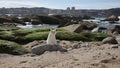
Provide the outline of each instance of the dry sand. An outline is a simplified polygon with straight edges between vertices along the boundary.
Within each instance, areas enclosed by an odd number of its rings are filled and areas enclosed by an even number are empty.
[[[69,51],[64,53],[58,52],[45,52],[44,54],[40,55],[25,54],[25,55],[18,56],[6,54],[0,54],[0,68],[120,68],[120,45],[119,48],[111,48],[111,45],[109,44],[99,44],[99,45],[94,42],[92,44],[90,41],[89,46],[85,47],[83,47],[76,49],[69,50]],[[64,43],[65,45],[72,44],[68,41],[64,41],[63,45]],[[62,40],[61,43],[63,42]]]

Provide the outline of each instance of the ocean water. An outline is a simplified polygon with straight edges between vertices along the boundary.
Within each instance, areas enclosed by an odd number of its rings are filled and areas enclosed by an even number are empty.
[[[84,20],[82,21],[86,21],[94,23],[98,26],[98,27],[103,28],[105,29],[101,29],[98,31],[106,33],[107,29],[112,28],[113,28],[117,25],[118,26],[120,26],[120,18],[119,16],[119,21],[115,21],[117,22],[113,24],[109,23],[109,21],[101,21],[105,19],[106,18],[97,18],[88,20]]]
[[[116,24],[117,23],[113,24],[109,23],[109,21],[100,21],[106,19],[104,18],[98,17],[100,18],[96,17],[98,18],[86,20],[82,20],[85,21],[92,22],[96,24],[100,27],[108,29],[109,28],[116,27],[114,26],[119,25],[120,27],[120,20],[116,22],[118,23]],[[31,22],[26,22],[25,21],[26,25],[18,25],[17,27],[26,29],[37,28],[56,28],[60,25],[54,25],[46,24],[32,25]],[[119,16],[119,18],[120,18],[120,17]]]
[[[35,25],[29,24],[25,24],[27,25],[19,25],[15,27],[17,27],[25,29],[38,28],[57,28],[58,26],[59,25],[55,25],[43,24]]]
[[[116,25],[120,26],[120,20],[115,22],[118,22],[113,24],[109,23],[109,21],[101,21],[105,19],[106,18],[96,18],[94,19],[86,20],[82,20],[85,21],[92,22],[96,24],[100,27],[107,28],[105,29],[115,27]]]

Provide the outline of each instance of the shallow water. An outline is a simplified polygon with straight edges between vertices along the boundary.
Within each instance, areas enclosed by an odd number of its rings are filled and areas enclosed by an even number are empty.
[[[38,28],[57,28],[58,26],[59,25],[54,25],[44,24],[40,25],[42,24],[38,25],[34,25],[30,24],[32,25],[18,25],[17,27],[25,29]]]

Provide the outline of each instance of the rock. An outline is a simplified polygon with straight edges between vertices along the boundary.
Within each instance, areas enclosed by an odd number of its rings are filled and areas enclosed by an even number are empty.
[[[90,45],[87,43],[83,44],[81,44],[81,47],[88,47]]]
[[[109,63],[110,59],[104,59],[99,62],[103,63]]]
[[[118,48],[118,45],[111,45],[111,48]]]
[[[83,30],[91,30],[95,28],[96,27],[98,26],[94,23],[90,22],[81,22],[81,23]]]
[[[113,37],[108,37],[102,40],[103,45],[104,44],[108,43],[111,44],[118,44],[117,40]]]
[[[81,43],[76,43],[72,45],[72,49],[80,48],[81,47]]]
[[[106,20],[111,21],[119,21],[119,18],[117,16],[113,15],[111,16]]]
[[[25,60],[24,61],[20,61],[20,64],[29,62]]]
[[[116,31],[114,31],[113,34],[113,36],[118,36],[120,34]]]
[[[42,44],[40,45],[34,46],[32,49],[32,53],[35,54],[40,55],[47,51],[59,51],[64,52],[68,51],[60,46],[61,45],[55,44]]]
[[[94,66],[98,66],[100,64],[96,63],[92,63],[91,65]]]
[[[72,45],[72,49],[75,49],[83,47],[88,47],[88,43],[83,43],[85,44],[80,43],[76,43]]]
[[[112,60],[116,60],[117,58],[117,56],[112,56],[111,58]]]
[[[65,29],[71,32],[74,32],[79,33],[84,31],[85,30],[91,30],[97,26],[97,25],[91,22],[81,22],[78,24],[73,24],[63,27]]]
[[[30,48],[34,46],[39,44],[38,41],[34,41],[29,43],[23,46],[26,48]]]
[[[115,25],[115,26],[107,29],[107,33],[111,35],[115,34],[119,35],[120,33],[119,28],[120,30],[120,26],[119,25]]]
[[[95,27],[97,28],[95,28],[90,32],[98,32],[100,27]]]
[[[63,28],[71,32],[75,32],[78,33],[82,32],[82,25],[80,24],[71,24],[73,25],[69,25],[64,27]]]
[[[32,47],[33,47],[42,43],[46,43],[45,42],[44,40],[38,41],[35,40],[35,41],[29,43],[23,46],[30,51]]]

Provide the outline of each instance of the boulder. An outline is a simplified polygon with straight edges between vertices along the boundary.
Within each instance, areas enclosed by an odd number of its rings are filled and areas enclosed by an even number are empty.
[[[38,45],[31,48],[33,49],[31,50],[33,54],[41,55],[42,54],[47,51],[59,51],[64,52],[68,51],[60,46],[61,45],[55,44],[40,44],[42,45]]]
[[[64,27],[63,28],[71,32],[74,32],[78,33],[82,32],[82,28],[81,24],[71,24],[73,25],[69,25]]]
[[[116,41],[115,37],[108,37],[102,40],[103,45],[104,44],[108,43],[111,44],[118,44],[117,39]]]
[[[96,27],[98,26],[94,23],[92,22],[83,22],[81,23],[83,30],[91,30],[95,28]]]
[[[65,29],[71,32],[74,32],[79,33],[84,31],[85,30],[91,30],[97,26],[97,25],[91,22],[81,22],[78,24],[74,24],[63,27]]]
[[[120,27],[119,25],[115,25],[114,27],[110,28],[107,29],[107,33],[112,35],[112,33],[117,32],[120,34],[120,29],[119,31]]]
[[[113,15],[111,15],[111,16],[104,20],[102,21],[110,21],[110,23],[116,23],[113,21],[119,21],[119,18],[117,16]]]

